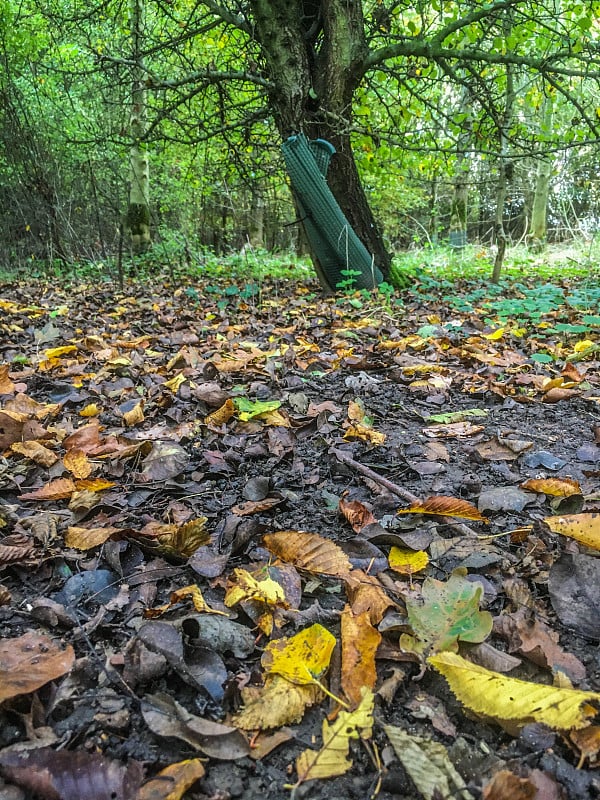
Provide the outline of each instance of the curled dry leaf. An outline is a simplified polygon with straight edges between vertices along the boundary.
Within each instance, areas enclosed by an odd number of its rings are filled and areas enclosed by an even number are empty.
[[[336,576],[344,576],[353,569],[349,559],[340,547],[331,541],[316,534],[302,531],[287,530],[264,535],[263,540],[266,547],[285,562],[291,563],[298,568],[316,574],[324,574]]]
[[[558,497],[566,497],[578,494],[582,494],[581,486],[577,480],[569,478],[545,478],[543,479],[530,479],[522,483],[521,488],[528,491],[536,492]]]
[[[371,512],[364,504],[357,500],[346,501],[343,496],[339,502],[339,510],[348,521],[356,533],[359,533],[365,526],[376,522],[375,518]]]
[[[72,474],[75,479],[87,479],[93,470],[93,466],[89,461],[86,454],[83,450],[76,448],[72,448],[66,452],[63,458],[63,463],[66,469]]]

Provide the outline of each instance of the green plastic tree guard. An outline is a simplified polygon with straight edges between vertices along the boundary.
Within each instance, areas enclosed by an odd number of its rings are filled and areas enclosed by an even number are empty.
[[[349,276],[341,273],[348,271],[354,272],[354,285],[358,288],[373,288],[383,281],[383,276],[370,254],[352,228],[339,206],[326,182],[326,176],[330,161],[335,149],[332,144],[322,139],[309,141],[304,134],[289,137],[283,144],[282,149],[291,184],[316,264],[315,265],[321,284],[330,291],[335,291],[337,285],[347,280]]]

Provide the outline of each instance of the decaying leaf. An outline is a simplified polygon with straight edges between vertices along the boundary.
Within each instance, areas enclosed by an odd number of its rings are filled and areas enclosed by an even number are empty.
[[[293,683],[281,676],[276,674],[267,677],[263,688],[247,687],[241,690],[241,694],[244,705],[243,709],[231,718],[231,724],[243,730],[268,730],[299,722],[302,718],[307,708],[319,703],[325,695],[319,685],[313,684],[301,685]]]
[[[69,498],[77,488],[74,482],[68,478],[59,478],[50,482],[36,490],[21,495],[21,499],[28,500],[44,500],[51,501]]]
[[[293,683],[302,685],[312,683],[319,680],[327,670],[336,642],[335,637],[325,628],[319,624],[315,624],[289,638],[284,638],[269,642],[263,654],[261,661],[266,673],[281,675]]]
[[[0,771],[11,780],[45,800],[82,800],[88,798],[95,800],[134,800],[142,778],[142,765],[132,759],[127,766],[98,754],[81,751],[70,752],[66,750],[56,751],[49,748],[41,748],[22,753],[14,752],[0,754]]]
[[[375,518],[371,512],[364,504],[357,500],[347,501],[342,497],[339,502],[339,510],[348,521],[355,532],[358,532],[367,525],[376,522]]]
[[[600,694],[567,688],[562,689],[520,680],[487,670],[464,659],[456,653],[444,652],[429,658],[428,662],[445,677],[457,698],[469,709],[492,719],[511,721],[520,726],[533,722],[542,723],[553,729],[567,731],[584,727],[596,713],[596,707],[600,700]]]
[[[473,800],[473,796],[468,791],[464,780],[454,766],[444,745],[432,739],[409,734],[397,726],[385,725],[384,729],[399,759],[420,793],[427,800],[435,800],[439,798],[461,797],[467,800]]]
[[[62,676],[72,668],[75,658],[73,648],[69,645],[63,649],[57,646],[49,637],[30,632],[17,638],[0,640],[0,702],[13,697],[32,692],[49,682]]]
[[[321,779],[342,775],[351,768],[352,763],[349,757],[350,740],[359,738],[370,739],[372,734],[374,697],[372,692],[365,687],[362,692],[361,701],[354,712],[341,711],[334,722],[330,724],[327,720],[323,720],[322,732],[323,746],[319,751],[305,750],[298,757],[296,761],[296,767],[298,778],[296,787],[308,780]]]
[[[188,789],[205,774],[205,769],[200,759],[191,759],[172,764],[160,771],[155,777],[143,784],[136,795],[135,800],[180,800]]]
[[[415,635],[401,634],[400,647],[406,652],[427,653],[449,650],[457,651],[459,641],[478,643],[486,639],[492,629],[493,622],[490,612],[478,610],[483,591],[483,585],[466,580],[463,569],[457,569],[446,582],[427,577],[423,583],[421,598],[405,598],[409,621]]]
[[[249,747],[246,738],[235,728],[202,718],[189,712],[169,695],[162,693],[145,695],[141,708],[144,720],[150,729],[159,736],[176,738],[184,741],[196,750],[200,751],[206,755],[223,760],[235,760],[249,754]]]

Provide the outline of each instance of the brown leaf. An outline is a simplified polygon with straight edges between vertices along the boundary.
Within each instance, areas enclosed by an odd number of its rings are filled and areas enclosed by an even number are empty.
[[[89,461],[85,452],[78,448],[72,448],[68,450],[63,458],[63,463],[66,469],[77,479],[87,479],[93,470],[93,466]]]
[[[312,573],[344,576],[352,570],[350,561],[341,548],[329,540],[316,534],[302,531],[287,530],[264,535],[263,540],[268,549],[284,561],[292,564],[298,568]]]
[[[386,611],[396,605],[387,595],[383,587],[376,576],[367,574],[360,570],[355,569],[349,575],[345,577],[346,593],[353,612],[357,616],[366,612],[372,625],[377,625],[382,619]]]
[[[45,800],[125,800],[135,800],[142,776],[142,767],[138,762],[132,761],[126,766],[95,753],[80,752],[54,751],[48,747],[23,753],[12,752],[0,754],[0,769],[4,775],[14,782]]]
[[[476,521],[489,522],[486,518],[482,516],[477,507],[468,501],[446,496],[441,495],[437,496],[431,496],[422,501],[418,501],[412,504],[409,508],[397,511],[398,514],[415,513],[457,517]]]
[[[49,637],[30,632],[15,639],[0,639],[0,702],[18,695],[27,694],[34,691],[45,684],[62,676],[72,668],[75,658],[73,649],[69,644],[63,651]]]
[[[482,796],[483,800],[532,800],[537,793],[537,789],[533,783],[527,778],[520,778],[513,773],[507,770],[499,770],[493,777],[484,787]]]
[[[205,769],[200,759],[191,759],[172,764],[162,770],[153,778],[144,784],[137,793],[135,800],[179,800],[189,788],[205,774]]]
[[[65,535],[65,544],[67,547],[81,550],[87,550],[103,544],[107,541],[114,535],[119,533],[121,529],[112,526],[100,527],[92,527],[88,528],[84,527],[70,526]]]
[[[0,395],[4,395],[13,394],[15,390],[15,385],[11,379],[9,375],[9,370],[10,368],[8,364],[2,364],[0,367]]]
[[[59,457],[52,451],[36,441],[25,441],[23,442],[16,442],[12,444],[10,448],[12,452],[15,452],[28,458],[41,466],[50,467],[58,461]]]
[[[339,510],[348,521],[356,533],[360,532],[362,528],[369,524],[375,523],[376,519],[368,508],[364,504],[357,500],[346,501],[343,496],[339,501]]]
[[[342,663],[341,685],[346,696],[353,706],[357,706],[362,698],[362,687],[374,688],[377,677],[375,659],[375,654],[382,638],[380,633],[372,626],[367,612],[356,615],[347,606],[341,617]]]
[[[70,479],[64,478],[60,478],[50,482],[36,490],[21,495],[21,499],[26,500],[46,500],[51,501],[69,498],[76,489],[76,484]]]

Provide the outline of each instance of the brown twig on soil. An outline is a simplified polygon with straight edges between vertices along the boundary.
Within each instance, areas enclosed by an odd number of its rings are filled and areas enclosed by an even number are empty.
[[[418,503],[420,498],[377,473],[354,459],[343,451],[332,447],[329,452],[332,454],[341,462],[374,481],[378,483],[392,493],[405,500],[412,503]],[[478,536],[475,531],[465,524],[447,520],[447,524],[460,534],[471,536]]]

